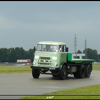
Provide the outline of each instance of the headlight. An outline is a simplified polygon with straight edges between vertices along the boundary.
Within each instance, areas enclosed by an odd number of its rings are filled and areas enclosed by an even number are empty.
[[[34,61],[33,64],[34,65],[37,63]]]
[[[38,59],[39,57],[40,56],[35,56],[35,59]]]
[[[53,60],[57,60],[57,57],[52,57]]]

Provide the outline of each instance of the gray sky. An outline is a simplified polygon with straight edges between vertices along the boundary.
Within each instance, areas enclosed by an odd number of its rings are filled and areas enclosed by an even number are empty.
[[[7,48],[16,47],[22,47],[26,50],[28,50],[33,47],[37,45],[37,42],[42,41],[54,41],[65,42],[69,48],[69,52],[74,52],[74,39],[76,33],[77,41],[77,50],[79,50],[83,51],[85,47],[85,38],[87,41],[87,47],[93,49],[97,49],[99,55],[100,53],[100,5],[100,1],[0,1],[0,48],[3,47]]]

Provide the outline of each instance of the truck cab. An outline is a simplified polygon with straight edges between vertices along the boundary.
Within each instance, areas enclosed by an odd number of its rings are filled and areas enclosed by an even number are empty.
[[[59,67],[62,62],[66,62],[67,56],[66,58],[67,53],[68,49],[67,51],[66,44],[61,42],[46,41],[44,42],[40,42],[37,44],[37,48],[35,52],[35,55],[33,65],[35,67],[41,67],[50,68],[48,69],[52,68],[50,69],[58,68],[59,68]]]
[[[41,75],[39,74],[52,74],[53,77],[59,77],[60,79],[64,79],[66,78],[68,74],[74,74],[76,77],[76,73],[74,72],[77,72],[78,68],[77,69],[78,65],[80,65],[84,62],[86,62],[91,63],[91,59],[90,61],[87,60],[83,61],[83,59],[80,63],[79,59],[77,63],[77,61],[73,61],[72,58],[72,54],[70,53],[68,53],[68,48],[65,43],[61,42],[51,41],[40,41],[42,42],[38,42],[36,50],[34,55],[34,59],[33,63],[30,67],[32,68],[32,74],[33,78],[37,78]],[[46,72],[50,71],[49,72],[49,73]]]

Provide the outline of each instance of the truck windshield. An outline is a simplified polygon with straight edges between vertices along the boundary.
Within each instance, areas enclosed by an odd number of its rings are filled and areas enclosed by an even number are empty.
[[[58,52],[59,50],[58,51],[59,47],[58,45],[50,45],[42,44],[38,44],[37,47],[37,51],[41,51],[54,52]]]

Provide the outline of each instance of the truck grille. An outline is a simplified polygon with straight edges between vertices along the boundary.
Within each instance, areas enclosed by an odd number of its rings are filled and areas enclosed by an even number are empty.
[[[51,62],[50,57],[40,57],[38,63],[40,65],[46,65],[50,66],[51,64]]]

